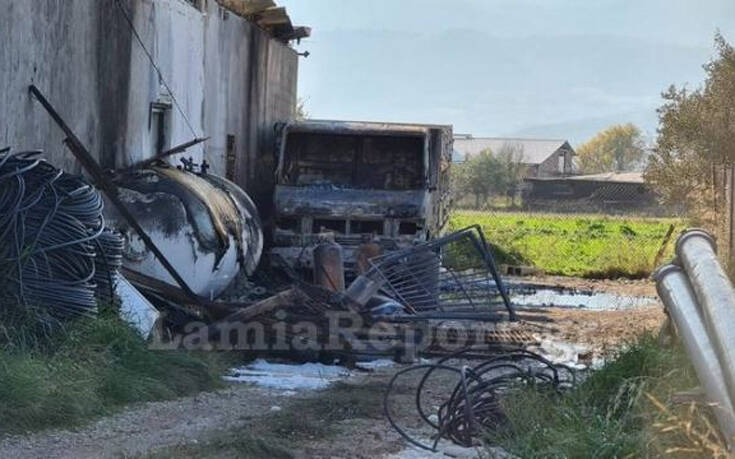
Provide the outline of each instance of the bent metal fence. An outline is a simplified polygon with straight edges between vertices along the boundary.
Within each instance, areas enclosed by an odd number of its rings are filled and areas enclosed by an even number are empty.
[[[386,281],[382,289],[386,295],[398,301],[411,311],[425,317],[435,313],[447,318],[468,318],[474,315],[507,312],[508,319],[515,319],[515,314],[490,248],[480,227],[473,225],[439,239],[397,252],[371,259],[372,268]]]

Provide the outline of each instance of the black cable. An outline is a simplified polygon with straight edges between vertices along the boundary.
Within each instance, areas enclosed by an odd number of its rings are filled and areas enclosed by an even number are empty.
[[[409,443],[426,450],[435,451],[441,439],[446,439],[465,447],[473,447],[486,431],[502,428],[507,420],[501,405],[501,398],[512,390],[525,386],[537,387],[542,390],[547,388],[558,392],[574,386],[576,382],[574,371],[563,365],[557,365],[540,355],[524,349],[508,345],[499,344],[481,349],[490,353],[488,358],[473,365],[463,364],[452,365],[450,361],[468,362],[470,356],[477,354],[478,348],[467,348],[442,358],[435,363],[418,365],[401,370],[393,376],[384,395],[384,413],[392,427]],[[416,411],[424,422],[437,432],[431,445],[424,444],[410,435],[397,424],[391,413],[390,400],[397,380],[402,376],[414,372],[424,372],[416,389],[415,400]],[[457,375],[457,381],[436,413],[438,421],[434,423],[423,408],[422,401],[428,380],[438,371],[448,372]]]

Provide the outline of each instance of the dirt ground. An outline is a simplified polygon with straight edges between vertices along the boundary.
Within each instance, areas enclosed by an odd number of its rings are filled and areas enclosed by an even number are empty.
[[[79,429],[59,429],[4,438],[0,443],[0,457],[67,459],[88,458],[179,458],[221,457],[370,458],[412,457],[420,451],[409,451],[404,441],[390,426],[383,416],[382,400],[385,389],[394,372],[404,366],[397,365],[368,372],[358,372],[338,386],[320,391],[299,392],[265,389],[243,384],[233,384],[223,390],[168,402],[159,402],[138,405]],[[413,394],[410,385],[414,381],[408,381],[409,386],[399,386],[391,405],[400,423],[420,438],[430,442],[430,430],[421,427],[421,423],[412,406]],[[329,419],[326,424],[318,417],[326,414],[325,404],[336,399],[337,404],[347,408],[346,419]],[[478,457],[479,451],[442,445],[459,457]],[[430,392],[438,397],[427,404],[438,403],[442,390],[438,387]],[[418,457],[434,457],[430,452],[421,452]]]
[[[0,439],[0,457],[76,458],[119,457],[163,458],[193,457],[321,457],[396,458],[433,457],[426,452],[411,449],[391,427],[383,415],[382,401],[387,383],[400,366],[396,365],[369,372],[355,370],[346,382],[322,391],[300,392],[266,389],[235,383],[222,390],[172,401],[137,405],[78,429],[59,429]],[[656,332],[664,318],[661,304],[625,310],[599,311],[576,309],[546,309],[542,313],[552,321],[532,325],[532,329],[537,339],[578,344],[591,351],[595,357],[604,357],[645,331]],[[544,277],[523,280],[541,284],[623,294],[656,297],[651,281],[592,281],[580,279]],[[428,441],[432,432],[423,426],[413,408],[414,393],[411,388],[419,378],[418,374],[402,383],[393,399],[394,412],[399,422],[418,436]],[[431,392],[429,405],[438,406],[451,382],[439,383]],[[481,457],[479,450],[453,448],[452,454],[458,457]],[[587,362],[591,355],[584,355],[579,360]]]
[[[541,334],[551,339],[586,345],[602,355],[607,355],[608,353],[631,341],[644,332],[650,332],[657,333],[665,317],[662,307],[652,306],[625,310],[607,311],[569,310],[560,309],[551,311],[549,315],[554,321],[549,332]]]
[[[653,299],[651,305],[621,310],[592,310],[577,308],[546,308],[543,314],[554,321],[540,328],[538,334],[541,338],[563,341],[588,346],[596,355],[605,356],[646,332],[657,333],[665,318],[663,306],[658,299],[654,283],[649,280],[595,280],[549,276],[524,278],[524,281],[545,285],[570,289],[586,290],[632,296],[649,297]]]

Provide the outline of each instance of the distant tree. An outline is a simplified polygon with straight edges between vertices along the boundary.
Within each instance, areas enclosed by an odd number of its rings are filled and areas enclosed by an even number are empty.
[[[585,173],[620,172],[634,170],[644,164],[645,154],[644,143],[641,132],[635,125],[628,123],[611,126],[600,132],[577,149],[577,153],[580,169]]]
[[[522,147],[514,145],[504,145],[496,155],[488,149],[470,157],[464,162],[452,166],[451,172],[452,176],[452,186],[456,194],[473,196],[475,201],[474,205],[477,209],[493,195],[510,197],[513,204],[525,168],[522,163],[523,155]]]
[[[701,210],[708,207],[716,197],[713,188],[716,168],[735,165],[735,49],[719,33],[715,37],[716,57],[704,66],[707,75],[703,87],[690,91],[685,88],[678,89],[672,86],[662,95],[666,103],[658,109],[659,121],[657,145],[646,168],[645,178],[667,203],[685,206],[701,216]]]
[[[515,206],[515,199],[517,195],[526,170],[524,162],[524,153],[522,145],[513,143],[505,143],[501,147],[496,156],[500,164],[502,173],[498,180],[495,190],[497,194],[503,194],[511,199],[511,204]]]
[[[476,208],[488,200],[493,190],[492,184],[494,180],[490,177],[498,171],[498,162],[492,155],[491,150],[486,150],[470,157],[464,162],[452,167],[451,171],[452,175],[452,181],[455,193],[462,195],[469,195],[474,196]]]

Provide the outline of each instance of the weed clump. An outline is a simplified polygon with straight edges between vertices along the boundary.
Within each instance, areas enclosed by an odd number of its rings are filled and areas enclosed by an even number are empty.
[[[514,455],[525,458],[542,457],[657,457],[674,452],[688,452],[692,458],[711,454],[711,444],[723,444],[712,428],[711,414],[707,407],[677,406],[670,403],[673,392],[693,389],[697,384],[696,377],[682,348],[662,348],[652,335],[644,335],[600,369],[592,373],[573,391],[563,394],[536,391],[532,387],[510,395],[503,400],[503,408],[508,418],[507,428],[487,434],[489,444],[501,446]],[[705,442],[692,443],[691,430],[698,430],[708,434],[707,451],[702,446]],[[672,418],[679,424],[689,426],[690,430],[673,428]]]
[[[224,366],[217,356],[176,351],[149,351],[146,341],[129,325],[113,314],[106,314],[98,318],[76,321],[42,335],[33,334],[35,325],[19,328],[14,332],[5,326],[0,346],[0,434],[26,431],[55,426],[65,426],[77,424],[89,418],[106,414],[126,403],[169,399],[219,387]]]

